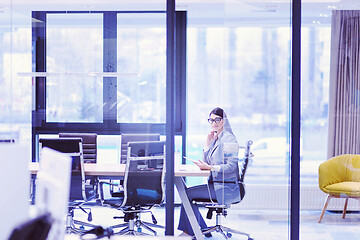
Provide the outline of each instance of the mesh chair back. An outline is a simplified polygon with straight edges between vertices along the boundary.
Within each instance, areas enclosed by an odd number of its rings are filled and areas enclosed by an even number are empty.
[[[128,143],[128,153],[124,183],[124,201],[122,206],[150,206],[156,204],[161,204],[164,198],[164,183],[165,161],[165,141],[150,141],[148,142],[132,142]]]
[[[62,138],[81,138],[82,140],[83,154],[83,158],[85,163],[96,163],[97,159],[97,134],[95,133],[59,133],[59,137]]]
[[[244,179],[245,175],[249,162],[252,157],[252,154],[250,150],[250,146],[251,146],[253,142],[250,140],[249,140],[245,148],[244,157],[244,161],[242,162],[242,166],[240,168],[240,182],[244,182]]]
[[[251,160],[252,156],[252,154],[250,150],[250,146],[251,146],[253,142],[250,140],[249,140],[245,148],[244,155],[244,159],[239,167],[239,181],[240,193],[240,197],[241,201],[244,197],[245,195],[245,189],[244,180],[246,171],[250,160]]]
[[[121,156],[120,163],[125,164],[126,164],[127,158],[128,144],[129,142],[148,141],[159,141],[160,139],[160,134],[122,134],[121,137]]]
[[[84,169],[84,165],[82,144],[82,138],[52,138],[48,139],[39,139],[40,148],[47,147],[58,151],[67,154],[72,157],[72,169],[70,185],[70,201],[79,200],[87,200],[95,196],[95,187],[92,185],[86,185],[85,183],[86,181]]]

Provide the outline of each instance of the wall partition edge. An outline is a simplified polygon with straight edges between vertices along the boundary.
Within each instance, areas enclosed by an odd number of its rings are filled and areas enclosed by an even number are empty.
[[[291,90],[291,134],[290,132],[291,140],[291,177],[290,184],[291,188],[290,199],[290,240],[299,240],[299,234],[300,188],[300,135],[301,93],[301,0],[293,0],[292,5],[292,55]]]
[[[166,75],[166,143],[166,177],[165,175],[166,183],[166,200],[165,207],[166,205],[165,224],[165,235],[174,235],[174,153],[175,147],[174,143],[175,141],[174,137],[175,131],[175,112],[174,108],[175,104],[175,0],[167,0],[166,5]]]
[[[32,62],[36,64],[32,64],[32,72],[46,72],[46,61],[44,61],[46,54],[46,13],[44,12],[34,11],[36,12],[32,12]],[[36,144],[37,140],[37,128],[39,128],[44,121],[46,112],[46,77],[35,77],[35,105],[32,112],[32,161],[35,161],[37,154]]]
[[[176,11],[175,30],[175,74],[176,72],[175,79],[176,84],[175,87],[176,91],[175,92],[176,97],[175,104],[175,108],[177,112],[175,112],[175,135],[182,135],[182,156],[186,156],[186,138],[187,140],[186,133],[187,125],[186,116],[187,100],[186,102],[187,90],[187,85],[186,81],[187,75],[187,59],[186,61],[187,53],[187,11]],[[186,164],[186,160],[182,157],[182,164]]]
[[[104,12],[103,15],[103,72],[117,72],[117,12]],[[103,80],[103,124],[108,128],[112,129],[116,128],[117,122],[117,109],[110,106],[116,106],[117,100],[117,77],[104,77]]]

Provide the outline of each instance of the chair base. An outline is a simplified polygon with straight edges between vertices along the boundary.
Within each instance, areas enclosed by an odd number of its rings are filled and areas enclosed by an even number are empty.
[[[342,218],[345,219],[345,217],[347,209],[348,202],[349,198],[355,199],[359,201],[360,204],[360,197],[338,196],[333,195],[329,194],[328,194],[326,199],[321,213],[319,218],[318,223],[322,223],[321,222],[326,210],[329,203],[332,198],[345,198],[345,202],[342,215]]]
[[[120,235],[152,235],[144,232],[142,232],[142,228],[143,228],[149,231],[156,236],[157,234],[157,232],[153,229],[151,227],[165,228],[162,226],[146,222],[144,222],[138,219],[137,220],[131,219],[130,219],[128,223],[121,224],[110,227],[113,229],[116,228],[126,227],[124,228],[118,232],[117,232],[113,234]],[[135,229],[136,227],[136,231]]]
[[[243,232],[232,229],[231,228],[220,225],[217,225],[210,227],[202,231],[203,234],[205,234],[213,232],[218,232],[222,234],[225,238],[226,239],[228,239],[232,237],[232,233],[243,235],[248,237],[248,240],[253,240],[248,233]]]
[[[82,234],[88,231],[85,227],[92,228],[94,228],[98,226],[87,222],[84,222],[76,220],[73,219],[73,212],[69,212],[67,216],[66,229],[66,233],[68,234],[73,233],[78,234]]]
[[[227,206],[225,205],[213,204],[209,204],[205,206],[208,210],[207,218],[210,219],[212,218],[212,213],[216,211],[216,225],[202,230],[202,232],[204,235],[208,233],[214,232],[218,232],[220,233],[227,239],[231,238],[232,234],[233,233],[234,233],[242,235],[247,236],[248,240],[252,240],[254,239],[250,237],[250,234],[232,229],[228,227],[221,225],[221,215],[226,216],[227,214],[227,210],[226,212]]]

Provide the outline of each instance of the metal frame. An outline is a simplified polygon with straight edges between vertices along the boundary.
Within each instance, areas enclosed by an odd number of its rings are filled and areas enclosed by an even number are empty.
[[[301,127],[300,123],[301,115],[301,0],[292,0],[292,11],[292,56],[291,60],[292,64],[291,91],[291,131],[290,135],[291,139],[291,165],[290,170],[291,174],[290,187],[290,238],[292,240],[299,240],[299,228],[300,196],[300,131]]]
[[[174,166],[174,154],[175,116],[175,112],[174,108],[175,104],[175,56],[175,28],[176,24],[175,17],[175,0],[167,0],[166,10],[167,10],[166,22],[167,36],[167,41],[166,82],[166,99],[167,97],[166,106],[166,152],[168,153],[166,156],[166,167],[167,173],[165,177],[166,179],[166,205],[165,224],[166,228],[165,231],[165,235],[174,235]]]

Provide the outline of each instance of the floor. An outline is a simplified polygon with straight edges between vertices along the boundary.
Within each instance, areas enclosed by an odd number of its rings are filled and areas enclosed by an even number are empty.
[[[290,239],[289,234],[289,218],[288,211],[284,210],[243,210],[234,208],[228,210],[228,216],[222,219],[222,224],[228,227],[249,233],[252,238],[256,240],[285,240]],[[300,240],[307,240],[311,239],[320,240],[360,240],[360,213],[351,213],[347,214],[345,219],[342,220],[341,213],[327,212],[325,214],[322,223],[317,223],[320,211],[309,210],[307,211],[301,211],[300,220]],[[102,207],[92,207],[93,219],[92,223],[104,227],[108,227],[117,224],[122,223],[123,219],[112,219],[114,215],[122,216],[122,212],[118,210]],[[165,219],[165,209],[162,207],[152,209],[159,225],[164,225]],[[175,216],[175,236],[179,236],[181,232],[177,230],[177,220],[179,216],[180,207],[176,207],[174,212]],[[226,239],[219,233],[213,233],[211,237],[205,239],[214,240]],[[140,216],[143,221],[151,222],[151,216],[148,212]],[[87,216],[80,211],[76,211],[75,218],[85,220]],[[230,239],[246,240],[248,238],[234,233]],[[215,224],[215,218],[210,220],[206,220],[209,226]],[[164,230],[156,228],[158,235],[164,235]],[[206,215],[206,208],[200,210],[205,217]]]

